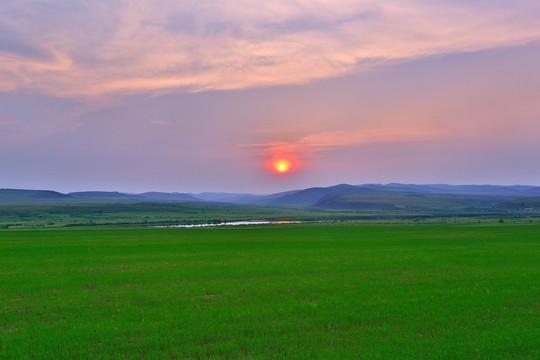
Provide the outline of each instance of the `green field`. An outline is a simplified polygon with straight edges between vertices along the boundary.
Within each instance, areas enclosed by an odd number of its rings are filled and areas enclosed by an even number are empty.
[[[158,202],[124,202],[122,203],[87,203],[59,204],[53,203],[31,204],[0,204],[0,229],[12,228],[45,227],[100,226],[136,226],[187,224],[214,223],[243,220],[260,220],[281,221],[285,220],[308,221],[338,221],[351,220],[392,222],[415,221],[450,223],[458,222],[463,223],[495,223],[502,217],[507,222],[540,222],[539,213],[479,212],[447,213],[443,212],[395,210],[391,211],[357,210],[352,209],[338,210],[298,207],[283,207],[239,205],[220,203]]]
[[[319,220],[370,219],[382,214],[362,212],[300,208],[296,207],[280,207],[237,205],[221,203],[141,202],[126,202],[122,203],[36,204],[0,204],[0,228],[37,227],[82,226],[111,225],[115,226],[140,225],[192,224],[203,223],[217,223],[226,221],[249,220]],[[396,214],[389,211],[390,215]],[[402,216],[407,214],[398,214]]]
[[[0,231],[0,359],[238,359],[540,359],[540,227],[537,223],[516,225],[505,223],[486,225],[396,225],[306,224],[184,229],[129,228],[9,229]]]

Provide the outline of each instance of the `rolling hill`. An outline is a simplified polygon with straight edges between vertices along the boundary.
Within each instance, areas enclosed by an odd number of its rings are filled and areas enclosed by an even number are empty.
[[[310,206],[315,204],[326,196],[332,194],[343,194],[348,193],[371,194],[404,193],[438,194],[489,197],[496,201],[502,201],[536,196],[540,196],[540,187],[521,185],[506,186],[490,185],[454,185],[438,184],[424,185],[392,183],[388,184],[369,184],[355,185],[343,184],[326,187],[315,187],[266,195],[211,193],[193,194],[203,199],[213,201],[217,200],[239,204],[274,205],[297,206]]]
[[[0,190],[0,203],[24,203],[63,202],[68,203],[145,202],[199,202],[243,204],[258,206],[282,206],[311,207],[320,209],[363,210],[456,211],[484,211],[491,208],[499,210],[537,207],[526,202],[511,202],[514,200],[536,198],[540,197],[540,187],[521,185],[508,186],[486,185],[457,185],[435,184],[424,185],[392,183],[388,184],[368,184],[356,185],[342,184],[326,187],[314,187],[265,195],[259,195],[243,193],[214,193],[210,192],[197,194],[174,192],[148,192],[137,194],[131,194],[114,191],[92,191],[74,192],[67,194],[45,190],[26,190],[6,189]]]
[[[385,193],[334,193],[326,195],[314,204],[313,207],[324,209],[349,210],[392,210],[415,211],[479,211],[486,210],[494,206],[502,200],[492,196],[483,196],[444,194],[387,192]]]
[[[94,191],[87,191],[83,192],[72,192],[67,195],[77,198],[96,199],[124,200],[139,200],[143,199],[143,197],[136,195],[127,194],[118,192]]]
[[[148,192],[140,194],[136,196],[152,200],[175,201],[201,201],[202,199],[196,197],[189,194],[181,193],[173,192],[175,193],[155,192]]]
[[[356,186],[344,184],[327,187],[315,187],[291,192],[274,194],[257,202],[258,204],[279,205],[312,205],[325,196],[331,194],[354,193],[384,193],[385,191],[368,187]]]
[[[0,202],[9,203],[15,203],[22,202],[26,203],[50,201],[54,201],[63,200],[71,197],[68,195],[53,191],[47,190],[30,190],[8,189],[0,189]]]
[[[260,200],[265,198],[269,195],[258,195],[246,193],[237,193],[215,192],[206,192],[202,193],[196,193],[198,194],[191,193],[187,194],[201,200],[215,202],[227,202],[237,204],[250,204],[255,203]]]
[[[67,194],[77,198],[99,200],[137,201],[201,201],[201,200],[191,195],[183,193],[149,192],[138,194],[129,194],[118,192],[92,191],[87,191],[85,192],[75,192]]]
[[[529,198],[526,198],[506,201],[498,204],[495,208],[499,210],[515,211],[536,210],[540,210],[540,197],[533,197]]]
[[[502,186],[498,185],[459,185],[437,184],[429,184],[425,185],[409,184],[392,183],[385,185],[380,185],[385,188],[407,188],[416,191],[431,193],[444,194],[478,195],[497,195],[522,197],[527,196],[526,192],[536,189],[532,186],[522,185]]]

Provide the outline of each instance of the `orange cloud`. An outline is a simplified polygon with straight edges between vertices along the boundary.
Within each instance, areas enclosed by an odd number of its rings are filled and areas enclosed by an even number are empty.
[[[0,14],[10,41],[0,47],[0,91],[36,90],[52,96],[100,97],[110,94],[125,94],[236,89],[258,86],[304,83],[314,79],[326,78],[369,69],[374,66],[435,55],[473,51],[522,44],[540,39],[540,3],[533,1],[515,1],[505,6],[484,2],[421,2],[410,0],[390,0],[383,3],[375,0],[333,2],[324,0],[306,2],[285,0],[245,2],[240,0],[183,2],[171,0],[122,0],[111,2],[70,1],[70,7],[61,1],[50,0],[38,3],[4,0],[0,6]],[[50,8],[44,16],[42,6]]]
[[[271,142],[240,145],[240,148],[252,154],[263,156],[272,156],[276,154],[307,154],[319,151],[329,150],[340,147],[351,146],[374,143],[409,142],[442,140],[441,139],[448,138],[451,134],[438,130],[427,128],[415,127],[417,128],[398,128],[376,129],[368,129],[353,131],[342,131],[324,132],[316,134],[312,134],[302,137],[295,141],[289,142]]]

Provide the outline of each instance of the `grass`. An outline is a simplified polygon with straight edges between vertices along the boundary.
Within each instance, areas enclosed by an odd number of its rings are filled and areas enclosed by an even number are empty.
[[[120,203],[39,204],[0,204],[0,228],[85,226],[102,226],[157,225],[211,223],[242,220],[271,220],[332,221],[353,220],[372,221],[383,220],[387,222],[393,220],[400,222],[406,219],[413,221],[425,221],[431,219],[437,222],[459,221],[468,223],[472,221],[490,222],[497,221],[502,217],[510,221],[540,221],[540,215],[536,213],[511,214],[507,212],[465,212],[457,213],[406,211],[408,210],[378,211],[354,210],[335,210],[299,207],[281,207],[238,205],[214,203],[164,202],[124,202]]]
[[[137,203],[123,202],[125,203],[69,204],[14,204],[0,205],[0,228],[59,226],[129,225],[184,224],[260,219],[273,220],[313,220],[371,218],[372,214],[315,209],[257,206],[239,205],[212,203],[201,203],[147,202]]]
[[[401,225],[367,226],[344,224],[278,225],[220,228],[178,229],[125,228],[59,229],[10,229],[0,231],[0,359],[48,359],[65,358],[88,359],[250,359],[538,359],[540,355],[539,279],[540,275],[540,226],[536,224],[505,224],[472,225]]]

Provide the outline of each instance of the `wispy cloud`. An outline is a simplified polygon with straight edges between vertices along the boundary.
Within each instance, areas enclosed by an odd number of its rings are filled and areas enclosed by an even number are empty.
[[[323,132],[304,136],[295,141],[264,142],[251,144],[243,144],[238,147],[251,155],[268,156],[292,154],[296,155],[303,154],[308,154],[319,151],[331,150],[339,147],[356,146],[364,144],[375,143],[413,142],[424,141],[431,141],[440,140],[448,137],[452,134],[439,130],[415,127],[413,128],[400,128],[368,129],[352,131],[341,131]]]
[[[172,0],[65,1],[45,0],[39,1],[3,0],[0,8],[0,91],[33,90],[56,96],[100,96],[108,94],[152,93],[174,91],[201,91],[215,89],[235,89],[257,86],[298,83],[364,70],[376,65],[434,55],[472,51],[526,43],[540,39],[540,2],[530,0],[519,0],[507,2],[389,0],[384,2],[369,0],[331,2],[326,0],[300,1],[285,0],[248,2],[240,0],[183,2]]]

